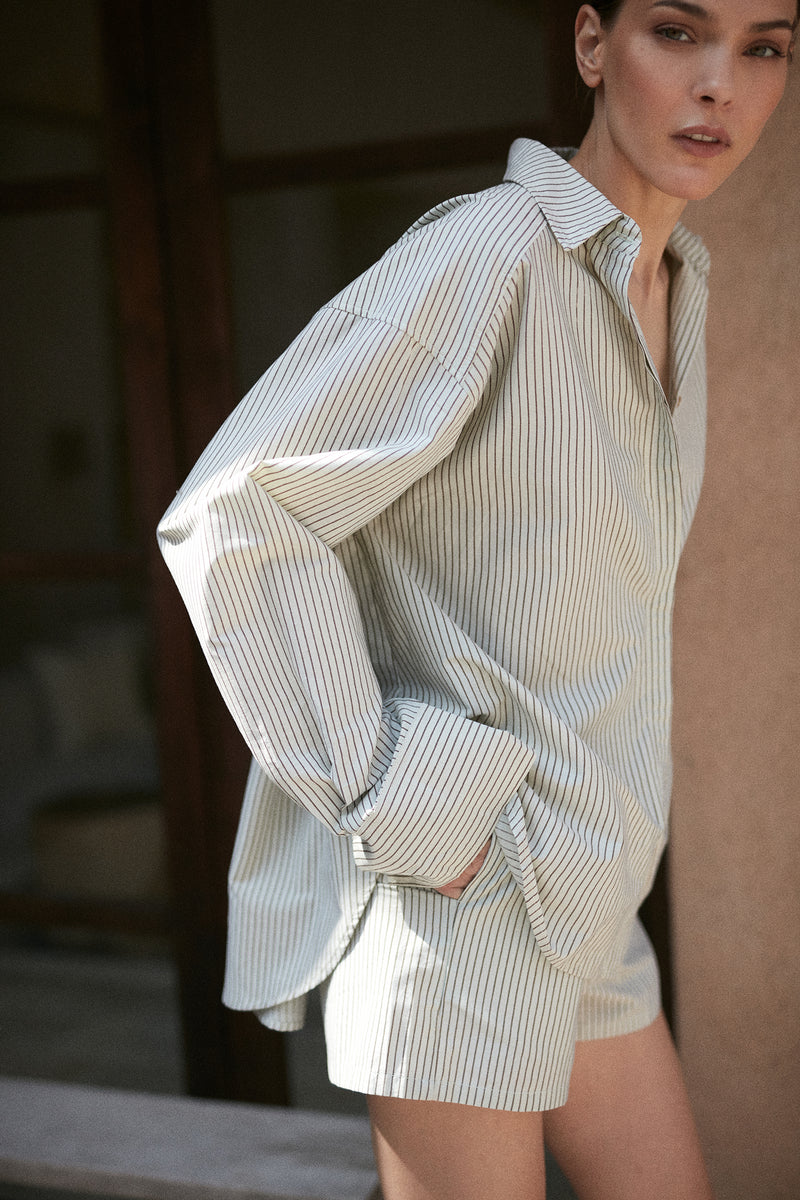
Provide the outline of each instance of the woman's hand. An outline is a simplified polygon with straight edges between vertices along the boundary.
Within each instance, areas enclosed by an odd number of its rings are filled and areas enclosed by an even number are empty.
[[[434,890],[449,898],[459,898],[469,883],[475,876],[482,866],[488,852],[490,844],[488,841],[476,857],[459,877],[443,886]]]

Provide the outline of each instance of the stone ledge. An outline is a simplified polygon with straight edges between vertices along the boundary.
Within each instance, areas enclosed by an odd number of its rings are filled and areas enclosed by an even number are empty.
[[[377,1183],[366,1118],[179,1097],[169,1097],[0,1077],[0,1179],[19,1184],[140,1200],[368,1200]]]

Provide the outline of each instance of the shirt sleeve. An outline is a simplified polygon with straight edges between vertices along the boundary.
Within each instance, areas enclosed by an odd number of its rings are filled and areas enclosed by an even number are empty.
[[[518,790],[533,764],[533,751],[512,735],[458,710],[437,707],[411,697],[383,697],[369,655],[359,606],[335,547],[373,519],[452,450],[479,397],[419,342],[391,324],[328,306],[250,392],[209,445],[158,528],[161,550],[182,594],[217,683],[256,760],[281,789],[338,834],[351,837],[356,862],[364,868],[436,887],[460,875],[489,837],[505,804]]]

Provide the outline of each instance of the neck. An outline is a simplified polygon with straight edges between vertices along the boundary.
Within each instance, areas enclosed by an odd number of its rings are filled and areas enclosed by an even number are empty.
[[[642,245],[633,270],[633,277],[639,289],[645,294],[653,292],[663,278],[665,248],[687,202],[679,198],[665,194],[640,176],[618,152],[597,113],[579,149],[569,162],[618,208],[636,221],[642,236]]]

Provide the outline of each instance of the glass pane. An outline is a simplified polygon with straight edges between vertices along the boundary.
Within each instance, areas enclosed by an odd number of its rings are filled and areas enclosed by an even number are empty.
[[[297,0],[290,4],[268,4],[258,0],[212,0],[223,153],[232,157],[386,140],[529,122],[544,114],[545,98],[537,5],[516,0],[398,0],[341,0],[337,3]]]
[[[136,623],[121,620],[76,631],[71,642],[31,644],[20,662],[0,668],[2,782],[0,788],[0,890],[48,904],[83,903],[106,909],[115,905],[164,905],[167,895],[161,803],[152,737],[146,712],[126,677],[132,670],[130,644],[138,631]],[[176,970],[167,938],[95,928],[90,920],[79,926],[42,925],[23,916],[0,925],[0,1061],[5,1074],[171,1094],[185,1090]],[[75,703],[76,689],[84,693],[83,701]],[[119,689],[109,705],[111,688]]]
[[[141,598],[134,586],[113,581],[63,582],[5,584],[3,589],[0,654],[0,693],[2,700],[0,788],[8,795],[0,818],[5,824],[15,807],[24,808],[23,796],[59,799],[69,794],[155,792],[158,785],[148,635],[140,609]],[[21,853],[11,856],[8,867],[21,868]],[[4,843],[0,855],[9,854],[9,846]],[[94,886],[88,878],[80,886]]]
[[[130,583],[91,581],[6,584],[2,591],[0,673],[0,890],[47,900],[157,906],[167,904],[165,850],[146,628],[141,617],[141,589]],[[8,1074],[158,1091],[182,1090],[175,973],[166,939],[95,929],[33,926],[21,920],[0,929],[0,1061]]]
[[[111,307],[112,293],[102,213],[80,210],[4,217],[0,221],[0,269],[5,302],[0,308],[0,385],[5,398],[3,470],[0,474],[0,546],[2,550],[67,551],[112,548],[123,537],[121,499],[125,491],[121,405],[117,383]]]
[[[101,884],[102,866],[87,872],[85,859],[61,863],[49,874],[35,841],[37,814],[46,809],[57,815],[70,803],[77,810],[90,809],[105,799],[111,809],[126,797],[157,796],[158,777],[147,632],[130,586],[108,581],[4,584],[2,603],[2,656],[0,660],[0,695],[4,717],[0,727],[2,839],[0,875],[3,887],[30,886],[44,893],[130,899],[149,898],[147,879],[153,882],[152,898],[163,897],[163,872],[155,864],[161,857],[160,832],[154,833],[154,868],[135,866],[139,878],[123,882],[121,865],[116,878]]]
[[[112,286],[103,214],[89,210],[45,211],[1,215],[0,224],[0,283],[5,302],[0,307],[0,386],[4,399],[4,452],[0,480],[0,551],[71,551],[109,548],[122,540],[121,497],[125,491],[120,404],[113,333]],[[44,184],[37,202],[47,204],[47,183],[56,176],[73,177],[100,171],[102,115],[100,54],[96,4],[91,0],[7,0],[0,8],[0,170],[5,180],[23,179]]]
[[[94,0],[5,0],[0,8],[0,177],[4,180],[90,172],[100,170],[100,77]]]

